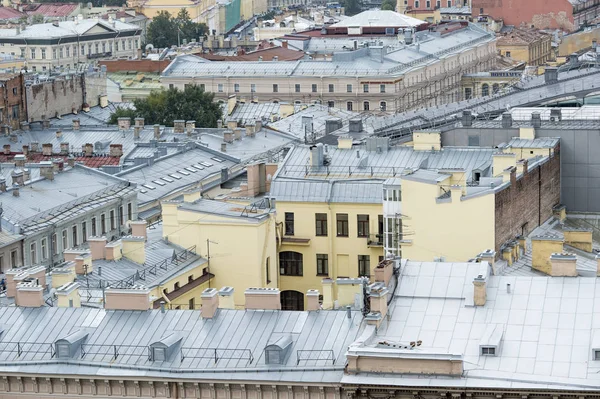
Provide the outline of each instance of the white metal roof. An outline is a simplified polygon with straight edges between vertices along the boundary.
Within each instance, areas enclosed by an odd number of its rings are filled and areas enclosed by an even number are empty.
[[[332,25],[331,28],[348,27],[389,27],[404,28],[415,27],[424,23],[424,21],[393,11],[387,10],[368,10],[370,11],[365,11]]]

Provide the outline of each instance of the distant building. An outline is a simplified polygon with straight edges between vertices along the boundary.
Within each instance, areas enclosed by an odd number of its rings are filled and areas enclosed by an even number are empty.
[[[65,20],[69,18],[77,17],[81,12],[81,4],[77,3],[28,3],[18,8],[28,16],[41,15],[47,20]]]
[[[177,57],[161,76],[164,87],[181,87],[192,82],[214,93],[217,100],[225,101],[234,93],[240,100],[261,102],[316,103],[354,111],[397,112],[427,105],[439,105],[458,100],[461,92],[460,81],[462,75],[493,69],[496,61],[496,38],[473,24],[463,22],[441,25],[431,31],[417,32],[415,38],[409,31],[398,40],[397,29],[391,38],[360,36],[360,30],[368,27],[357,27],[357,37],[349,34],[331,35],[314,39],[316,48],[312,49],[313,36],[299,34],[294,37],[285,37],[289,48],[300,46],[302,51],[334,53],[331,60],[301,60],[290,62],[267,60],[251,62],[212,62],[189,55]],[[352,28],[338,27],[347,31]]]
[[[431,23],[437,23],[443,20],[452,19],[469,20],[471,15],[471,0],[404,0],[398,2],[397,10],[415,18]]]
[[[524,75],[522,71],[509,71],[498,71],[482,72],[471,74],[464,74],[462,77],[461,82],[463,93],[462,99],[466,100],[474,98],[488,96],[496,94],[509,87],[511,87],[522,81]]]
[[[139,27],[116,21],[110,22],[89,19],[30,25],[24,28],[0,29],[0,52],[18,55],[26,59],[28,70],[35,72],[49,72],[57,68],[71,69],[80,64],[89,64],[101,59],[124,58],[131,59],[137,57],[140,46],[140,31]]]
[[[523,62],[528,65],[535,66],[543,65],[552,59],[553,50],[552,49],[552,36],[534,29],[515,28],[506,33],[499,34],[498,40],[496,45],[500,55],[510,58],[516,61]]]
[[[27,110],[24,91],[25,87],[24,81],[25,77],[21,74],[14,74],[0,74],[0,102],[1,106],[0,111],[0,125],[7,125],[14,129],[20,129],[20,122],[27,120]]]

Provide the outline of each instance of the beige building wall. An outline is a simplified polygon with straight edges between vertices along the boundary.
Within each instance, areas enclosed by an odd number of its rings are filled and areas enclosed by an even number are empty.
[[[462,188],[451,189],[451,199],[446,202],[437,202],[436,198],[440,196],[440,189],[438,185],[403,179],[402,184],[402,213],[407,216],[403,221],[406,243],[401,245],[403,258],[434,261],[432,260],[442,257],[448,262],[457,261],[464,262],[473,257],[473,253],[495,247],[495,198],[493,193],[479,195],[469,199],[461,200]],[[445,190],[450,190],[449,186],[444,186]]]
[[[204,265],[215,277],[211,282],[211,287],[217,287],[230,286],[234,288],[234,299],[236,307],[244,307],[244,290],[249,287],[277,287],[275,224],[275,217],[271,216],[257,223],[250,222],[240,219],[178,209],[178,203],[174,202],[162,204],[163,226],[163,234],[169,241],[186,248],[196,244],[196,252],[206,258],[208,255],[207,240],[210,240],[210,265]],[[267,277],[267,265],[269,272]]]
[[[294,236],[283,236],[282,244],[278,248],[279,255],[286,250],[301,253],[303,258],[303,276],[292,276],[280,275],[279,287],[282,292],[288,290],[297,291],[305,294],[307,290],[312,289],[322,290],[322,280],[328,277],[334,279],[341,277],[359,277],[358,255],[367,255],[370,259],[370,275],[374,276],[374,270],[383,254],[383,245],[368,245],[369,237],[358,237],[357,215],[369,215],[369,233],[373,235],[378,234],[379,216],[383,214],[382,204],[319,203],[293,202],[276,201],[278,223],[284,223],[286,212],[294,213]],[[337,237],[336,214],[348,214],[349,237]],[[327,236],[316,236],[316,225],[315,216],[318,212],[327,214]],[[328,256],[328,274],[317,274],[317,254],[323,254]],[[287,239],[302,240],[306,241],[299,243],[291,242]],[[334,300],[337,299],[337,292],[334,285]],[[279,232],[280,236],[285,230],[281,229]]]

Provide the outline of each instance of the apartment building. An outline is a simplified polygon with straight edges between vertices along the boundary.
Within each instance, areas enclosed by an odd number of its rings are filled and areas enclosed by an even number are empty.
[[[3,206],[2,221],[3,230],[9,233],[23,235],[23,265],[27,267],[40,265],[52,266],[63,261],[65,250],[78,246],[86,242],[89,236],[105,235],[111,240],[115,240],[128,230],[127,220],[137,220],[137,197],[134,189],[129,182],[81,165],[66,165],[62,159],[58,159],[54,162],[46,161],[35,164],[25,164],[25,157],[21,156],[16,165],[8,170],[0,181],[0,195]]]
[[[469,18],[471,14],[471,0],[400,0],[397,4],[397,9],[398,11],[430,23],[439,23],[446,16],[450,14],[458,16],[463,16],[466,14]],[[459,18],[462,19],[469,19],[467,18]]]
[[[27,120],[27,113],[25,97],[25,88],[24,81],[25,77],[23,75],[11,73],[12,74],[1,74],[0,77],[0,125],[7,125],[14,129],[20,128],[20,123]]]
[[[451,24],[441,25],[430,31],[417,32],[415,37],[397,39],[393,37],[385,41],[368,37],[342,38],[329,37],[320,39],[329,46],[338,46],[331,60],[301,60],[290,62],[267,60],[252,62],[212,62],[193,56],[179,56],[163,72],[161,79],[164,86],[182,88],[187,84],[197,84],[214,93],[217,100],[226,101],[232,94],[246,101],[267,102],[316,103],[354,111],[397,112],[429,105],[439,105],[458,100],[461,94],[460,79],[463,74],[489,70],[494,68],[496,57],[495,36],[467,22],[457,22]],[[308,37],[303,41],[312,42],[312,38]]]
[[[112,59],[119,58],[132,59],[137,57],[141,45],[140,40],[140,27],[117,21],[106,21],[93,19],[77,20],[38,24],[0,30],[0,53],[20,56],[26,60],[28,70],[35,72],[48,72],[57,68],[66,69],[74,69],[81,64],[89,64],[101,59]]]
[[[463,75],[461,82],[463,93],[463,99],[468,100],[473,98],[490,96],[499,93],[505,89],[513,86],[521,82],[524,76],[522,71],[489,71]]]
[[[535,66],[543,65],[552,59],[552,36],[534,29],[514,28],[509,33],[500,34],[497,43],[497,48],[500,55],[507,57],[519,62],[523,62],[528,65]]]

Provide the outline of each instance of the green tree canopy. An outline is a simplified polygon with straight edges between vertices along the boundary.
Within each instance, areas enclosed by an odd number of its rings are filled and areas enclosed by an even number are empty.
[[[147,41],[157,48],[163,48],[181,44],[185,41],[189,42],[193,39],[198,39],[206,34],[208,30],[207,26],[202,23],[196,23],[191,20],[187,9],[181,9],[175,18],[168,11],[160,11],[158,15],[154,17],[147,30]]]
[[[196,127],[217,127],[217,122],[222,116],[221,106],[214,102],[214,94],[205,92],[200,86],[194,85],[187,85],[183,91],[176,88],[154,91],[147,98],[134,100],[135,110],[123,109],[119,108],[111,116],[109,123],[116,124],[119,117],[131,117],[129,118],[141,117],[145,119],[145,124],[159,124],[167,126],[173,126],[173,120],[196,120]]]
[[[352,16],[361,12],[362,10],[360,0],[344,0],[343,4],[344,6],[344,11],[346,15],[351,16]]]
[[[389,10],[394,11],[396,8],[396,1],[394,0],[383,0],[381,9],[384,10]]]

